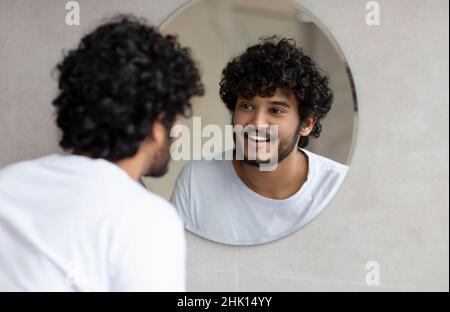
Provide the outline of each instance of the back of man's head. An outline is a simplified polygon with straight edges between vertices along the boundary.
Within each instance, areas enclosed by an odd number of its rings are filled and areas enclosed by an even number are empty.
[[[160,34],[155,28],[131,16],[118,16],[97,28],[83,38],[76,49],[69,51],[57,68],[59,75],[59,93],[53,102],[56,109],[57,124],[62,132],[60,144],[63,149],[85,154],[95,158],[104,158],[114,162],[135,155],[141,142],[150,135],[153,122],[162,116],[162,124],[170,128],[178,115],[188,116],[191,111],[190,97],[203,94],[203,86],[200,80],[200,74],[191,57],[189,48],[181,47],[173,36]]]

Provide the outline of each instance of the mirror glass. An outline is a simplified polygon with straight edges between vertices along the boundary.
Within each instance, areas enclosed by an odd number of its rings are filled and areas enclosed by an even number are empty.
[[[330,33],[312,14],[295,2],[287,0],[206,0],[189,2],[172,15],[159,26],[163,33],[176,35],[182,45],[190,47],[201,71],[205,89],[204,97],[193,99],[192,118],[182,120],[172,133],[172,160],[168,174],[161,178],[141,178],[148,189],[172,201],[184,223],[186,229],[202,237],[221,243],[235,245],[252,245],[265,243],[279,239],[296,232],[318,216],[329,204],[342,184],[348,171],[356,134],[357,114],[357,102],[350,69],[339,46]],[[255,153],[251,154],[250,147],[254,147]]]

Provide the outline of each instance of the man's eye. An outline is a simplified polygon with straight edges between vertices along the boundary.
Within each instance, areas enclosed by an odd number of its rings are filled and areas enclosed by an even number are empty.
[[[284,113],[284,111],[278,108],[271,108],[271,109],[270,111],[275,114],[280,114]]]
[[[244,110],[248,110],[251,109],[251,106],[247,104],[243,103],[244,104],[240,104],[240,108]]]

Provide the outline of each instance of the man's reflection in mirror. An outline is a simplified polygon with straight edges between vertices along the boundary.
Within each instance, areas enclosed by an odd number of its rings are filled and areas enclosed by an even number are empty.
[[[321,121],[332,108],[333,92],[329,84],[328,75],[319,68],[310,57],[304,54],[302,48],[298,47],[293,39],[273,37],[264,38],[230,61],[223,70],[220,85],[220,97],[230,113],[233,126],[246,131],[235,131],[235,142],[234,156],[232,160],[224,156],[219,160],[211,161],[205,160],[191,161],[185,165],[178,178],[171,200],[178,210],[187,229],[202,236],[222,243],[242,245],[265,243],[293,233],[317,216],[332,199],[342,182],[348,170],[347,166],[311,152],[307,148],[310,137],[319,138],[322,128]],[[262,170],[262,166],[270,161],[277,157],[276,166],[271,170]],[[276,129],[275,136],[271,129]]]

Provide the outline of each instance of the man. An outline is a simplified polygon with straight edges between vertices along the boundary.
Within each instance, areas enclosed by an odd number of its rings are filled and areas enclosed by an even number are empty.
[[[59,145],[72,153],[63,155],[55,154],[11,165],[0,171],[0,291],[185,291],[185,250],[184,231],[173,205],[143,188],[137,181],[143,175],[160,176],[166,173],[169,159],[169,130],[179,116],[189,111],[191,96],[204,94],[198,71],[187,49],[180,46],[173,36],[163,36],[154,28],[130,16],[120,16],[99,27],[82,39],[77,49],[70,51],[57,67],[59,74],[59,94],[53,102],[56,109],[57,124],[63,134]]]
[[[296,46],[292,39],[263,38],[260,43],[250,47],[241,55],[233,59],[223,70],[220,86],[220,96],[232,115],[232,122],[235,130],[235,148],[230,161],[226,152],[220,155],[222,160],[204,160],[188,162],[179,175],[171,200],[178,210],[187,229],[201,236],[226,244],[246,245],[264,243],[289,235],[306,224],[319,214],[329,202],[341,184],[347,172],[347,166],[305,150],[310,136],[319,137],[322,126],[320,122],[331,108],[334,92],[329,88],[327,75],[317,68],[313,61]]]

